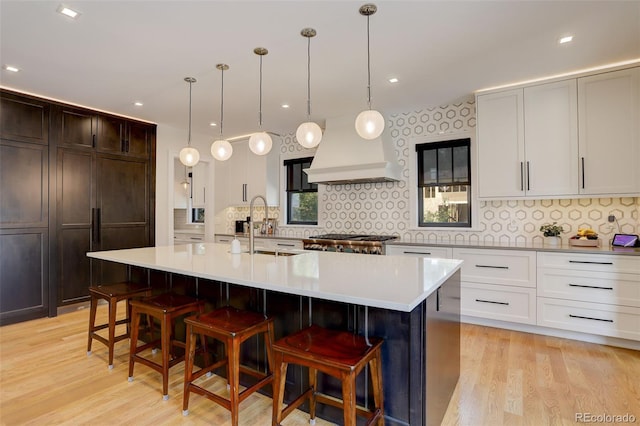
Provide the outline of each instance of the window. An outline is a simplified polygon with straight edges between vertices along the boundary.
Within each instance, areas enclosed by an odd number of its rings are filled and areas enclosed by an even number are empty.
[[[416,145],[418,174],[418,226],[423,227],[471,227],[471,194],[470,139],[457,139],[441,142],[420,144]]]
[[[287,203],[286,224],[316,225],[318,221],[318,203],[317,184],[307,182],[307,174],[302,170],[310,167],[313,157],[307,157],[288,160],[283,161],[286,169],[286,183]]]

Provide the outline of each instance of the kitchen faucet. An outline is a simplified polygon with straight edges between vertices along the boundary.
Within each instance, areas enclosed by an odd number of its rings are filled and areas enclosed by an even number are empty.
[[[254,205],[254,201],[259,198],[264,202],[265,210],[265,220],[268,216],[268,208],[266,198],[260,195],[257,195],[252,198],[250,202],[249,221],[249,252],[252,256],[254,253],[254,222],[253,217],[254,209],[253,211]]]

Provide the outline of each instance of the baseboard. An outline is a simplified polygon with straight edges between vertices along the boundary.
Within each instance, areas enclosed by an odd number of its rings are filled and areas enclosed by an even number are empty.
[[[549,336],[569,339],[605,345],[620,347],[635,350],[640,350],[640,342],[626,339],[576,332],[572,331],[555,329],[534,325],[514,323],[496,320],[461,315],[461,322],[486,326]]]

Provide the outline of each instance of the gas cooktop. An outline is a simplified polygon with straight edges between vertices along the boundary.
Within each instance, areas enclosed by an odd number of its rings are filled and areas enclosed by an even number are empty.
[[[330,234],[325,234],[316,236],[312,236],[307,239],[314,240],[325,240],[348,241],[386,241],[395,239],[399,238],[397,236],[381,235],[372,235],[350,234],[343,234],[334,233]]]

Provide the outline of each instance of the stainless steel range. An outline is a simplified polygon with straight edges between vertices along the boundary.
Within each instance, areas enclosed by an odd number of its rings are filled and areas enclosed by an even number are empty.
[[[322,235],[314,236],[302,240],[304,250],[329,251],[350,253],[373,254],[381,255],[385,253],[385,247],[384,242],[394,240],[398,238],[397,236],[373,235],[343,234],[326,234]]]

